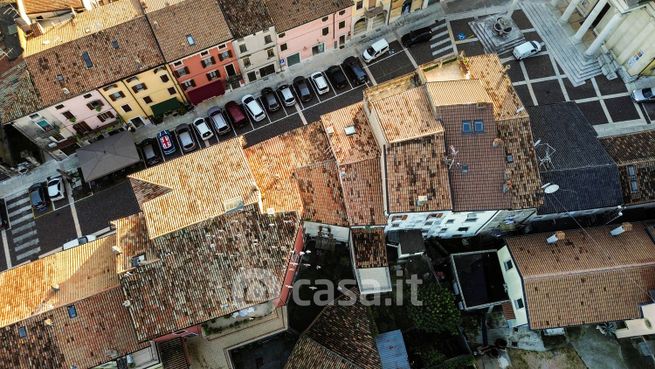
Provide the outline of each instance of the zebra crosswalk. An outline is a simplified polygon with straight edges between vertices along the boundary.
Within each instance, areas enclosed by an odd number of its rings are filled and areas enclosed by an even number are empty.
[[[29,259],[34,255],[38,255],[41,250],[39,246],[39,241],[36,226],[28,193],[24,193],[6,200],[7,211],[9,218],[9,230],[7,233],[8,238],[10,238],[13,244],[13,251],[16,261],[20,263]]]
[[[456,52],[451,36],[450,26],[448,22],[444,19],[436,21],[432,27],[433,35],[430,41],[430,45],[432,52],[433,58],[438,59],[445,56]]]

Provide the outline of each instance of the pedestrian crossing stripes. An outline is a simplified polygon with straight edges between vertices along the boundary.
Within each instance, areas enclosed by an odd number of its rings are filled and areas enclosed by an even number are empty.
[[[41,251],[32,209],[30,201],[29,194],[25,193],[6,200],[9,221],[9,229],[6,236],[11,240],[10,250],[18,263],[22,263],[34,255],[38,255]]]
[[[438,20],[432,27],[433,35],[430,41],[430,46],[432,53],[433,58],[437,59],[446,56],[455,52],[453,41],[451,35],[450,27],[447,21],[443,20]]]

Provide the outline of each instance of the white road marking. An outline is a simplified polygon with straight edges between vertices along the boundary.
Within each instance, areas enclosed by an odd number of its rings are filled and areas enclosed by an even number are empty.
[[[2,230],[2,239],[4,254],[7,267],[7,268],[11,268],[12,266],[10,254],[6,232],[6,230]]]
[[[365,64],[367,63],[363,63],[362,65],[364,70],[367,74],[369,76],[369,80],[371,81],[373,85],[377,85],[377,83],[375,79],[369,69],[368,65]]]
[[[307,125],[308,123],[306,119],[302,113],[302,111],[298,106],[298,104],[294,105],[299,116],[303,124],[303,125]],[[271,124],[273,124],[272,122]]]
[[[407,48],[403,48],[404,51],[410,61],[415,69],[419,68],[418,67],[418,65],[413,57]]]
[[[528,90],[534,106],[537,106],[538,104],[531,82],[528,75],[527,70],[523,61],[521,60],[519,63],[522,72],[524,77],[524,80],[528,88]]]
[[[72,190],[68,182],[69,181],[64,181],[65,186],[69,201],[70,208],[73,219],[77,237],[81,237],[82,233],[75,205],[75,200],[72,195]]]
[[[608,121],[608,123],[614,123],[610,114],[603,99],[599,99],[600,104],[603,111]],[[592,85],[597,95],[598,96],[602,96],[602,95],[596,82],[595,77],[592,77],[591,80]]]

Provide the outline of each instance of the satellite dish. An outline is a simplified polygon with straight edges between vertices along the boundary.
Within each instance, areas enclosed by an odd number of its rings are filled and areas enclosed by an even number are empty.
[[[560,187],[558,186],[560,185],[554,184],[549,183],[541,187],[543,188],[545,193],[548,194],[552,194],[558,191]]]

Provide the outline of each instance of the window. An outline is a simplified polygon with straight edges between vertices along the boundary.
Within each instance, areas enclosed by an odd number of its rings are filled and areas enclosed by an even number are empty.
[[[160,75],[160,78],[163,83],[167,83],[169,80],[169,76],[167,74],[164,74]]]
[[[132,85],[132,90],[136,93],[147,89],[146,85],[144,83],[140,83],[133,86]]]
[[[67,311],[70,318],[72,319],[76,317],[77,317],[77,313],[75,305],[71,305],[67,307]]]
[[[251,63],[249,58],[247,57],[245,58],[243,58],[243,62],[245,67],[247,68],[251,66]]]
[[[188,67],[184,67],[184,68],[177,69],[174,71],[174,75],[179,78],[180,77],[189,74],[189,70]]]
[[[337,13],[341,16],[345,14],[346,10],[342,10]]]
[[[636,168],[634,165],[630,165],[625,169],[627,169],[627,173],[630,181],[630,189],[631,193],[635,193],[639,191],[639,187],[638,185]]]
[[[408,215],[395,215],[394,217],[393,215],[391,220],[392,222],[399,221],[403,221],[407,219],[408,217]]]
[[[459,232],[467,232],[469,229],[469,227],[460,227],[456,230]]]
[[[109,94],[109,98],[113,101],[116,101],[120,99],[125,97],[125,95],[122,91],[118,91],[110,95]]]
[[[207,56],[209,55],[209,51],[207,50],[203,51],[199,54],[202,56]]]
[[[196,86],[195,81],[194,82],[193,78],[182,83],[182,86],[184,90],[188,90],[186,89],[192,88]]]
[[[44,131],[50,131],[54,129],[55,128],[46,121],[47,120],[42,119],[38,121],[33,122],[40,128]]]
[[[88,103],[87,102],[87,107],[91,110],[100,110],[104,105],[104,103],[100,100],[95,100]]]
[[[201,65],[202,63],[203,68],[207,68],[207,67],[215,64],[215,58],[211,56],[208,58],[206,58],[201,60]]]
[[[86,68],[92,68],[93,66],[93,64],[88,52],[87,53],[86,51],[82,53],[82,58],[85,64]]]
[[[272,42],[272,37],[270,35],[266,35],[264,39],[266,45],[267,44],[268,44]]]
[[[346,28],[345,27],[345,21],[340,21],[338,27],[340,29]]]
[[[329,18],[330,17],[326,16],[322,18],[322,22],[325,22],[329,20]]]
[[[513,264],[511,259],[509,260],[507,260],[503,263],[504,265],[505,270],[508,271],[513,268]]]
[[[639,191],[638,187],[638,183],[637,183],[636,179],[631,179],[630,182],[630,189],[632,193],[635,193]]]
[[[465,174],[468,173],[469,169],[469,168],[468,164],[461,164],[460,168],[461,172],[461,173]]]
[[[278,36],[278,38],[284,38],[285,37],[285,33],[283,32],[284,33],[280,33]]]
[[[182,65],[182,61],[177,61],[173,63],[174,68],[175,67],[178,67]]]
[[[208,80],[211,81],[215,79],[220,78],[220,73],[216,70],[215,70],[206,74]]]
[[[325,36],[329,34],[329,27],[326,27],[322,29],[322,35]]]
[[[138,78],[136,77],[129,77],[131,78],[127,78],[125,81],[128,83],[130,83],[134,81],[138,81]]]
[[[454,219],[450,219],[446,221],[446,224],[450,224],[454,223]]]
[[[288,57],[287,58],[287,66],[291,66],[300,63],[300,53],[296,53],[296,54],[291,55]]]
[[[466,222],[473,222],[477,221],[477,214],[475,213],[468,213],[467,216]]]
[[[226,44],[222,44],[217,47],[220,49],[222,49],[226,47]]]
[[[506,158],[507,163],[513,163],[513,156],[512,154],[508,154],[507,153]]]
[[[119,44],[119,42],[115,39],[111,41],[112,48],[117,49],[120,47]]]
[[[62,104],[58,104],[60,105],[55,106],[55,109],[59,110],[64,108],[64,105]],[[32,118],[32,116],[29,117]]]
[[[62,82],[64,82],[64,78],[62,74],[57,74],[56,77],[57,81],[61,83]]]
[[[114,84],[107,86],[103,88],[103,91],[108,92],[110,90],[118,87],[117,84]]]
[[[474,123],[474,128],[475,132],[480,133],[484,132],[484,124],[482,120],[475,120]]]
[[[515,300],[515,307],[516,309],[520,309],[524,308],[524,303],[522,298],[518,298],[520,299]]]
[[[188,44],[188,45],[192,46],[196,44],[195,40],[192,35],[188,34],[190,35],[186,35],[186,40]]]
[[[627,167],[627,171],[629,176],[636,176],[636,169],[634,165],[631,165]]]
[[[147,104],[153,103],[152,102],[152,98],[148,96],[147,96],[143,98],[144,102]]]
[[[168,87],[168,91],[170,95],[175,95],[177,92],[175,88],[174,87],[170,87],[169,89]]]
[[[126,104],[121,106],[122,110],[127,113],[128,112],[132,111],[132,110],[129,104]]]
[[[471,133],[473,132],[472,128],[471,121],[467,120],[463,120],[465,121],[462,121],[462,132],[465,133]]]
[[[27,328],[24,326],[20,326],[18,329],[18,333],[20,338],[24,338],[27,337]]]
[[[312,54],[315,55],[319,54],[324,52],[324,44],[322,43],[317,45],[316,45],[312,47]]]
[[[287,50],[287,44],[285,43],[280,45],[280,50],[283,52]]]
[[[274,49],[272,48],[270,49],[268,49],[267,52],[268,59],[274,58],[275,56]]]
[[[356,10],[362,9],[363,5],[363,1],[357,1],[356,6]]]
[[[74,131],[75,130],[78,135],[83,135],[87,133],[92,131],[91,127],[86,123],[84,121],[74,124],[73,127]]]
[[[98,115],[97,117],[101,122],[105,122],[107,120],[111,119],[115,117],[113,113],[110,111],[108,111]]]
[[[257,78],[256,73],[254,71],[247,73],[248,81],[250,82],[255,81]]]
[[[222,61],[229,58],[232,58],[232,52],[230,50],[226,50],[219,54],[219,60]]]
[[[440,229],[438,233],[443,233],[447,232],[448,228],[444,228]]]
[[[92,97],[92,94],[87,94],[83,95],[83,98],[87,99]]]
[[[70,111],[66,111],[61,114],[66,118],[66,119],[71,120],[75,119],[75,117]]]
[[[245,44],[240,44],[239,47],[239,49],[241,53],[245,53],[247,52],[247,48]]]
[[[441,213],[433,213],[428,215],[427,219],[437,219],[442,217],[444,215]]]

